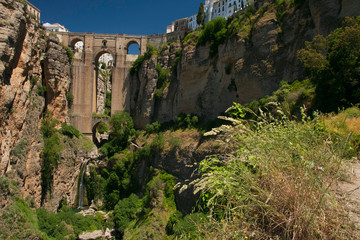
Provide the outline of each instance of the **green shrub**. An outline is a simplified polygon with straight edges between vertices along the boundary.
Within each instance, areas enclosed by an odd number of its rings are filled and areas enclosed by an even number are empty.
[[[165,140],[163,134],[164,133],[159,133],[153,140],[151,144],[151,148],[156,151],[159,152],[162,150],[165,144]]]
[[[283,20],[283,18],[286,12],[286,6],[287,8],[286,1],[287,0],[275,0],[276,9],[276,13],[277,21],[281,24]]]
[[[149,60],[152,56],[156,54],[157,51],[156,48],[149,44],[147,44],[147,50],[144,54],[139,56],[134,62],[132,66],[129,70],[132,75],[137,74],[141,66],[145,60]]]
[[[188,215],[184,217],[182,216],[181,212],[177,211],[171,215],[168,222],[166,226],[166,231],[168,235],[173,235],[178,239],[205,239],[199,230],[199,227],[206,222],[207,217],[205,214],[201,213],[193,213]]]
[[[66,98],[69,106],[71,107],[73,103],[74,97],[72,93],[68,92],[66,95]]]
[[[60,128],[60,133],[62,133],[62,134],[72,138],[75,136],[77,138],[79,138],[81,134],[80,131],[73,126],[72,125],[68,125],[65,123],[63,123],[62,126],[61,130]]]
[[[43,135],[44,148],[40,155],[42,160],[41,173],[41,185],[42,189],[41,198],[42,202],[44,201],[46,196],[49,191],[50,195],[52,191],[53,175],[54,171],[57,166],[59,159],[60,161],[62,146],[57,131],[55,127],[58,125],[58,121],[52,118],[51,114],[46,114],[42,121],[41,128]]]
[[[163,69],[160,64],[158,64],[156,65],[156,69],[158,73],[157,87],[156,85],[157,91],[156,89],[155,96],[159,99],[161,99],[162,98],[164,89],[166,88],[169,82],[169,77],[170,69]]]
[[[207,23],[204,28],[201,32],[197,43],[200,45],[204,45],[208,42],[210,42],[210,57],[214,57],[218,52],[218,48],[220,44],[224,43],[227,37],[226,21],[223,17],[219,17]]]
[[[1,193],[6,195],[10,193],[10,182],[7,177],[3,176],[1,176],[0,179],[0,191]]]
[[[136,218],[135,214],[139,208],[138,201],[139,203],[139,199],[135,194],[131,194],[130,197],[119,201],[114,210],[114,220],[116,229],[121,233],[119,234],[123,234],[125,230],[128,226],[132,220]]]
[[[174,63],[172,69],[174,75],[176,76],[177,74],[177,70],[178,64],[180,60],[182,52],[182,49],[178,49],[176,52]]]
[[[104,134],[104,133],[109,131],[110,130],[108,126],[108,125],[103,122],[100,122],[97,127],[96,129],[100,134]]]
[[[160,127],[161,127],[160,123],[156,121],[157,122],[151,123],[153,124],[148,124],[146,125],[145,130],[147,134],[158,133],[160,131]]]
[[[16,148],[12,149],[11,154],[12,155],[18,157],[16,158],[20,158],[27,154],[27,153],[29,150],[29,144],[27,140],[22,140],[14,147]]]
[[[61,45],[66,52],[69,64],[72,64],[74,53],[69,47],[61,44]]]
[[[36,76],[32,75],[30,81],[32,87],[36,85],[38,80],[38,78]]]
[[[41,85],[37,85],[37,93],[40,97],[41,96],[45,97],[46,93],[47,89],[46,91],[46,86]]]
[[[175,180],[176,180],[174,176],[164,171],[161,171],[160,174],[160,179],[165,185],[164,192],[163,190],[166,204],[170,205],[170,206],[175,208],[175,199],[174,190],[173,190],[176,183]]]
[[[105,107],[105,115],[110,116],[111,116],[111,103],[112,93],[108,91],[106,92]]]
[[[98,201],[100,199],[102,199],[105,193],[106,180],[99,174],[94,170],[92,170],[90,171],[90,175],[88,178],[85,174],[85,176],[86,196],[88,200],[89,204],[92,200]]]
[[[196,115],[188,114],[181,114],[176,117],[176,123],[178,127],[178,128],[183,129],[188,129],[196,127],[199,121],[198,117]]]

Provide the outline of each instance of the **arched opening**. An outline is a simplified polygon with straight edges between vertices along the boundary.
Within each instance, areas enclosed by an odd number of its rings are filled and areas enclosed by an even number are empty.
[[[103,51],[98,54],[95,60],[95,64],[96,64],[95,68],[96,74],[95,72],[96,80],[96,114],[107,116],[111,116],[111,103],[112,81],[112,74],[114,58],[113,58],[112,54],[106,51]]]
[[[72,50],[73,48],[74,54],[74,59],[81,59],[82,57],[84,46],[84,42],[80,39],[77,38],[77,39],[72,40],[71,45]]]
[[[84,41],[83,43],[82,39],[78,38],[76,38],[72,40],[71,43],[71,48],[75,51],[83,51],[84,45]]]
[[[134,55],[140,55],[140,48],[139,44],[135,41],[131,41],[131,43],[130,41],[127,47],[127,54]]]
[[[94,125],[94,126],[92,130],[93,136],[93,140],[94,144],[98,147],[100,147],[108,140],[109,134],[109,128],[107,124],[105,122],[101,121]]]

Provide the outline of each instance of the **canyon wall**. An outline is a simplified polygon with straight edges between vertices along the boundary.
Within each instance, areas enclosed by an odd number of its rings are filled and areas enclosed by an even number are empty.
[[[41,159],[40,155],[43,148],[42,135],[40,129],[43,116],[46,111],[59,121],[59,128],[61,123],[68,122],[68,105],[66,97],[71,84],[70,65],[66,52],[55,37],[47,36],[43,28],[31,15],[27,14],[26,6],[21,1],[1,0],[0,5],[0,131],[0,176],[6,176],[10,179],[17,181],[19,190],[24,198],[32,198],[39,207],[41,200]],[[70,203],[75,201],[77,185],[77,177],[84,154],[80,153],[74,153],[73,146],[64,148],[63,157],[55,173],[53,195],[44,201],[44,206],[52,209],[56,208],[61,198],[67,198]],[[0,199],[2,205],[6,204],[6,199]]]
[[[235,36],[228,39],[218,47],[218,56],[210,57],[210,45],[200,46],[190,40],[170,44],[155,57],[143,62],[138,73],[131,76],[130,81],[133,85],[131,91],[131,112],[137,127],[144,127],[148,124],[155,121],[165,122],[174,119],[179,113],[190,113],[202,116],[206,119],[212,119],[222,113],[235,102],[245,104],[270,94],[279,87],[281,81],[292,82],[303,77],[303,69],[296,57],[297,51],[305,46],[305,41],[309,41],[318,34],[326,35],[340,25],[345,16],[356,16],[360,14],[360,2],[356,1],[320,0],[308,0],[301,6],[284,9],[285,14],[280,22],[276,15],[277,10],[273,1],[257,0],[255,6],[258,11],[252,18],[252,26],[249,36]],[[155,95],[158,76],[155,66],[159,63],[163,69],[172,69],[176,52],[182,48],[180,60],[177,66],[177,71],[169,73],[171,81],[160,100]]]

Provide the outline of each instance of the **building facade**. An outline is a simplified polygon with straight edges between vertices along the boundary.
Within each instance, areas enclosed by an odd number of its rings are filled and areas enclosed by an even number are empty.
[[[205,14],[205,23],[206,23],[216,18],[220,17],[227,18],[231,16],[237,12],[244,9],[249,5],[254,3],[254,0],[205,0],[204,8]],[[171,25],[167,26],[167,33],[173,32],[175,31],[184,30],[184,28],[179,28],[175,26],[180,20],[183,25],[185,19],[187,19],[187,23],[188,29],[186,30],[192,30],[192,31],[196,30],[199,26],[197,23],[197,14],[190,16],[190,17],[174,21]]]
[[[26,6],[28,14],[30,14],[30,16],[33,16],[39,23],[40,21],[40,10],[32,4],[29,1],[25,0],[26,2]]]
[[[207,0],[206,3],[207,5],[205,15],[205,22],[211,21],[212,20],[218,17],[223,17],[227,19],[230,16],[236,13],[237,12],[242,10],[248,6],[248,5],[253,4],[254,0]]]
[[[69,32],[64,26],[58,23],[52,24],[48,23],[44,23],[43,26],[44,26],[46,30],[53,32]]]

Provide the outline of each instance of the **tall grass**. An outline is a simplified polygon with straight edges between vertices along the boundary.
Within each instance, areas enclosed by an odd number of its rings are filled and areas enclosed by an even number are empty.
[[[210,221],[206,224],[199,224],[198,229],[206,239],[237,239],[241,238],[262,239],[351,239],[352,233],[351,224],[332,191],[336,182],[342,175],[342,165],[351,155],[351,148],[348,137],[333,137],[327,132],[324,123],[317,117],[311,121],[304,115],[302,123],[291,121],[284,117],[279,121],[268,115],[262,114],[259,120],[250,127],[246,124],[240,124],[227,130],[227,141],[238,149],[234,153],[224,156],[211,156],[202,161],[200,165],[201,179],[194,183],[196,192],[201,192],[199,207],[200,211],[208,213]]]

